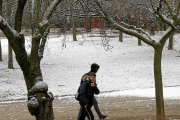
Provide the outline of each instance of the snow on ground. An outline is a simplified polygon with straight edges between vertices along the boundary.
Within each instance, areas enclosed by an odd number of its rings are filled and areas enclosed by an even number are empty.
[[[118,42],[118,37],[110,38],[109,44],[114,47],[109,51],[105,50],[102,44],[102,38],[98,37],[87,37],[91,35],[78,35],[78,41],[73,43],[71,34],[66,36],[60,35],[62,36],[49,36],[47,46],[46,46],[44,58],[42,60],[41,67],[43,75],[44,80],[49,86],[49,91],[53,92],[56,97],[68,96],[72,96],[75,94],[80,82],[81,76],[90,70],[90,65],[93,63],[97,63],[101,66],[97,74],[97,80],[98,86],[101,91],[100,96],[113,96],[122,95],[139,96],[154,97],[154,88],[153,65],[153,48],[150,47],[144,44],[140,47],[137,46],[137,39],[133,37],[125,35],[124,42],[122,43]],[[22,73],[19,67],[15,61],[15,69],[11,70],[7,68],[7,40],[2,38],[3,62],[0,62],[0,101],[12,100],[21,99],[26,99],[26,95],[27,93],[25,84]],[[180,94],[178,95],[176,91],[179,91],[180,87],[178,87],[180,84],[180,57],[178,57],[180,48],[179,47],[180,35],[175,35],[176,43],[175,47],[176,51],[168,51],[166,47],[163,52],[162,68],[163,76],[164,94],[165,98],[180,98]],[[26,36],[26,47],[27,51],[30,51],[30,38]],[[66,47],[62,47],[64,43]],[[159,36],[155,36],[157,39],[161,34]]]

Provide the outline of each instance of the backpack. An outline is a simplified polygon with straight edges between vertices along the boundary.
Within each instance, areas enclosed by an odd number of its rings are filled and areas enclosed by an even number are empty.
[[[79,87],[76,94],[75,93],[75,98],[78,102],[80,100],[80,96],[79,91],[80,87]]]

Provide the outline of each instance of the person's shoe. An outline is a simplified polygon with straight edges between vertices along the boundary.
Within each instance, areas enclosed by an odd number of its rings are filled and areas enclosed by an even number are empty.
[[[102,115],[98,118],[103,119],[107,117],[107,115]]]

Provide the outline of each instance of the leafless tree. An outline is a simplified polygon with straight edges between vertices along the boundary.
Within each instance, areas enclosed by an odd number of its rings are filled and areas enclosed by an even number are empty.
[[[22,22],[24,7],[27,1],[28,0],[18,0],[17,7],[15,14],[15,18],[14,19],[15,21],[13,25],[14,29],[10,26],[9,22],[5,20],[1,15],[0,18],[0,28],[3,32],[7,38],[15,53],[16,57],[16,59],[23,73],[28,93],[28,108],[30,113],[36,117],[36,120],[53,120],[54,118],[52,103],[53,99],[53,95],[52,93],[48,93],[48,85],[44,82],[43,81],[43,77],[41,71],[40,64],[41,60],[43,57],[43,51],[45,44],[45,42],[43,38],[46,34],[46,30],[48,30],[49,26],[49,20],[52,15],[53,12],[57,6],[62,0],[53,0],[53,2],[49,5],[47,9],[43,15],[42,19],[36,19],[35,23],[37,23],[35,27],[34,25],[34,30],[32,38],[32,45],[30,54],[28,55],[25,48],[25,39],[23,34],[21,34]],[[35,2],[36,1],[32,0],[32,8],[35,8]],[[38,10],[37,12],[33,12],[38,18]]]
[[[94,1],[99,8],[99,13],[106,18],[106,20],[110,22],[113,26],[116,29],[121,31],[125,33],[136,37],[143,41],[145,43],[154,48],[154,72],[155,86],[156,106],[156,120],[165,120],[164,102],[163,93],[162,73],[161,68],[162,52],[165,44],[169,37],[175,32],[180,29],[179,27],[180,21],[180,1],[177,2],[177,6],[178,7],[174,8],[169,5],[172,3],[166,0],[158,0],[160,1],[154,0],[155,1],[150,0],[151,4],[151,9],[155,16],[161,20],[162,22],[166,23],[169,27],[165,34],[158,40],[154,40],[146,31],[141,28],[127,24],[122,23],[120,24],[115,21],[104,8],[101,2],[97,0],[94,0]],[[169,16],[163,14],[162,9],[163,7],[166,8],[166,9],[169,14]]]

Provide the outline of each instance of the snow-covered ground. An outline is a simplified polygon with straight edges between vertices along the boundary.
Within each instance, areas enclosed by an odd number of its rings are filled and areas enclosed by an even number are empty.
[[[75,94],[80,82],[81,76],[90,70],[90,65],[93,63],[97,63],[101,66],[97,74],[97,80],[98,86],[101,91],[100,96],[115,96],[119,95],[126,96],[126,95],[135,96],[154,97],[154,87],[153,64],[153,48],[149,46],[144,44],[138,48],[137,43],[137,39],[133,37],[125,35],[123,43],[118,42],[118,38],[116,37],[109,39],[109,45],[113,47],[110,51],[106,51],[102,43],[102,38],[98,37],[87,37],[91,35],[78,35],[78,41],[73,43],[71,34],[66,36],[60,35],[62,36],[49,36],[47,45],[45,51],[44,57],[42,60],[41,67],[43,75],[44,80],[49,86],[49,91],[53,92],[56,97],[71,96]],[[8,48],[6,39],[2,39],[3,62],[0,62],[0,101],[23,99],[26,99],[26,95],[27,93],[25,83],[23,77],[22,72],[16,62],[14,64],[15,70],[7,69],[7,52]],[[162,66],[164,93],[165,98],[180,98],[180,94],[176,91],[180,91],[180,59],[179,55],[180,45],[180,34],[175,36],[175,51],[169,51],[165,46],[163,53]],[[30,38],[26,36],[26,45],[27,51],[30,51]],[[160,36],[155,36],[156,39]],[[64,43],[66,45],[63,47]]]

